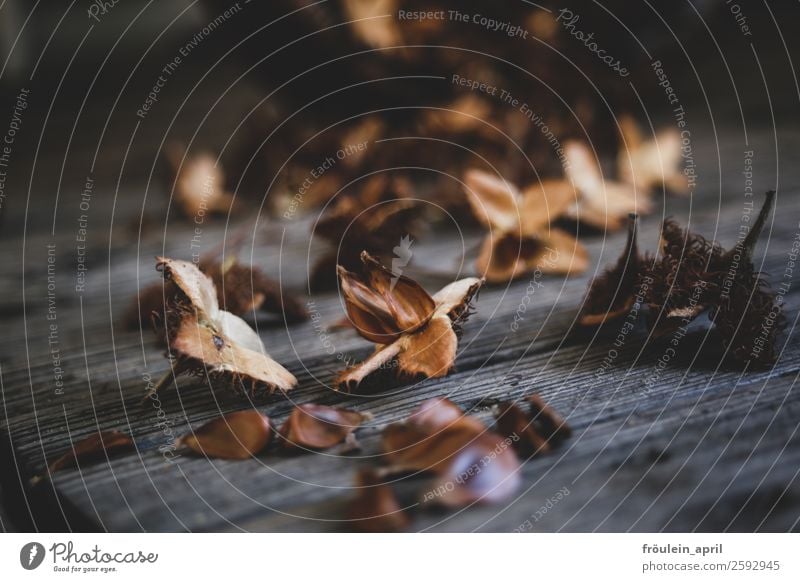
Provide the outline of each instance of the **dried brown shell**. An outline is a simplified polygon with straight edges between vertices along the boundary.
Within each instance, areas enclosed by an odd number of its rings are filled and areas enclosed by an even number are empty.
[[[429,491],[423,495],[423,502],[431,502],[451,507],[458,507],[477,502],[485,503],[503,501],[512,496],[520,484],[519,465],[510,441],[488,430],[483,423],[473,417],[461,416],[453,421],[447,406],[441,408],[445,400],[439,400],[432,407],[424,403],[422,410],[411,415],[408,422],[389,425],[383,432],[383,447],[384,453],[393,470],[433,473],[436,477]]]
[[[379,117],[374,115],[365,117],[345,131],[341,143],[341,148],[346,151],[351,152],[340,162],[344,165],[352,168],[357,167],[363,162],[369,151],[369,147],[365,148],[359,147],[364,144],[371,144],[381,137],[385,130],[385,126]]]
[[[561,217],[576,201],[577,194],[572,185],[566,180],[546,180],[529,186],[520,192],[516,185],[496,175],[476,169],[466,171],[464,178],[465,191],[474,215],[486,227],[500,231],[500,235],[507,233],[519,236],[539,236],[547,230],[549,224]]]
[[[773,206],[775,191],[768,191],[765,197],[765,201],[745,240],[722,256],[716,278],[715,290],[720,294],[709,316],[721,334],[723,346],[731,358],[740,362],[748,362],[755,366],[765,366],[776,361],[778,337],[786,325],[786,317],[774,291],[770,289],[765,279],[753,268],[752,257],[757,241]]]
[[[254,390],[263,386],[270,390],[288,391],[296,385],[296,380],[292,374],[268,356],[258,335],[243,319],[219,308],[214,283],[192,263],[159,257],[157,267],[163,272],[165,277],[176,284],[181,293],[166,306],[167,318],[155,323],[166,332],[171,356],[176,359],[176,373],[184,372],[203,373],[213,378],[226,379],[234,388]]]
[[[566,422],[564,418],[546,403],[539,394],[532,394],[526,399],[530,407],[530,414],[539,431],[548,441],[551,445],[556,446],[560,444],[565,440],[571,437],[573,431]]]
[[[218,303],[227,311],[239,316],[259,310],[282,315],[287,323],[294,323],[306,320],[308,316],[307,309],[299,300],[282,292],[279,286],[256,268],[242,265],[234,258],[221,263],[217,261],[201,262],[200,267],[203,272],[212,278],[216,291]],[[142,289],[126,312],[125,327],[133,330],[150,321],[153,313],[160,317],[164,317],[164,298],[168,302],[173,299],[178,289],[171,281],[153,283]]]
[[[349,318],[362,336],[380,345],[372,356],[360,364],[342,373],[336,381],[337,387],[350,389],[359,385],[365,378],[382,369],[393,368],[399,377],[438,377],[446,375],[454,366],[459,327],[468,314],[470,302],[482,283],[479,279],[466,279],[452,283],[432,297],[410,278],[392,274],[366,253],[362,253],[365,276],[355,275],[340,267],[339,273]]]
[[[761,365],[775,361],[777,339],[786,322],[778,298],[752,264],[753,249],[772,207],[774,192],[768,192],[764,204],[747,236],[727,253],[717,244],[695,233],[683,230],[673,219],[664,220],[658,256],[641,258],[636,250],[634,232],[630,231],[626,250],[617,265],[592,283],[581,318],[581,324],[590,325],[620,316],[633,306],[633,294],[638,287],[648,308],[648,323],[654,336],[665,335],[685,326],[706,310],[721,337],[723,346],[733,360]]]
[[[405,333],[412,333],[428,323],[432,316],[436,307],[434,301],[420,285],[408,277],[392,274],[367,253],[363,251],[364,277],[351,272],[342,267],[338,269],[342,293],[349,318],[360,335],[371,341],[381,344],[392,343]]]
[[[166,282],[158,282],[146,286],[135,296],[125,312],[124,319],[125,328],[131,330],[139,329],[148,324],[151,320],[152,315],[155,311],[158,317],[164,317],[164,297],[174,297],[176,289],[172,283],[168,281]]]
[[[498,406],[496,414],[497,430],[501,435],[513,441],[515,449],[523,456],[528,456],[547,453],[571,436],[572,432],[564,419],[550,407],[543,400],[537,393],[525,398],[526,410],[519,404],[508,402],[501,402]]]
[[[72,449],[62,455],[48,465],[48,471],[52,473],[67,468],[79,466],[83,464],[96,462],[135,449],[135,444],[131,437],[121,432],[114,430],[96,432],[72,445]]]
[[[350,528],[355,531],[372,533],[387,532],[398,532],[406,530],[410,524],[410,519],[407,513],[401,508],[391,487],[383,482],[376,471],[368,469],[363,469],[357,474],[356,485],[359,489],[357,495],[351,502],[348,514]]]
[[[207,423],[196,430],[178,439],[176,443],[179,447],[185,447],[200,455],[213,458],[230,459],[249,459],[264,449],[269,444],[272,435],[269,418],[256,410],[246,410],[226,414]]]
[[[309,403],[295,407],[290,415],[280,430],[284,446],[315,449],[325,449],[345,441],[366,420],[370,419],[371,415],[341,408]]]
[[[551,447],[546,438],[537,431],[530,416],[517,405],[509,402],[503,402],[498,405],[497,415],[497,433],[513,439],[515,448],[523,457],[550,452]]]
[[[452,102],[439,108],[425,110],[420,119],[419,132],[424,135],[455,135],[475,132],[491,138],[496,131],[486,124],[492,113],[491,107],[487,101],[473,94],[468,94],[457,98]]]

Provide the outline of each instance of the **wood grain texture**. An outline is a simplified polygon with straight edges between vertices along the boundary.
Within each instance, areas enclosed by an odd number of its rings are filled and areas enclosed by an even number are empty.
[[[159,450],[177,436],[224,412],[252,406],[231,392],[211,389],[202,379],[182,379],[156,403],[139,404],[149,378],[158,379],[168,368],[151,330],[125,331],[120,318],[139,289],[158,278],[153,268],[156,253],[187,259],[191,226],[171,225],[167,244],[160,229],[132,244],[131,235],[113,236],[92,251],[86,290],[75,294],[71,236],[17,238],[0,248],[0,259],[25,278],[4,277],[0,283],[2,415],[3,488],[13,503],[13,513],[31,528],[132,531],[323,531],[347,529],[344,515],[358,468],[380,462],[380,429],[404,417],[421,401],[442,394],[490,423],[492,403],[537,391],[569,420],[575,435],[553,454],[524,461],[520,496],[505,506],[475,506],[459,512],[419,511],[412,528],[427,531],[513,531],[519,528],[535,531],[776,531],[797,530],[800,517],[800,438],[798,434],[800,343],[795,329],[800,301],[795,282],[786,297],[787,328],[779,361],[769,370],[742,371],[721,364],[718,336],[701,323],[682,341],[677,354],[649,385],[666,347],[637,327],[608,368],[603,368],[613,330],[597,334],[577,333],[575,318],[594,270],[614,261],[625,240],[623,233],[585,236],[594,263],[589,273],[568,279],[549,277],[530,287],[527,280],[483,290],[460,345],[456,371],[448,377],[364,395],[334,393],[329,387],[344,358],[363,359],[372,347],[349,331],[331,332],[325,344],[311,322],[288,327],[268,316],[251,317],[271,355],[299,377],[299,386],[288,399],[276,396],[254,402],[279,427],[295,404],[309,402],[343,405],[375,415],[358,433],[363,450],[346,456],[333,451],[289,455],[272,447],[250,462],[216,461],[180,455],[169,463]],[[337,294],[309,294],[306,284],[309,220],[272,222],[261,225],[244,255],[282,282],[287,293],[312,300],[323,324],[335,322],[343,313]],[[669,211],[694,229],[731,247],[738,231],[742,200],[738,184],[722,185],[721,194],[709,191],[695,201],[669,200]],[[775,216],[756,252],[756,265],[775,280],[782,278],[800,217],[800,176],[794,169],[780,189]],[[33,487],[28,481],[75,441],[99,429],[118,429],[133,435],[138,450],[106,462],[61,472]],[[474,247],[481,233],[467,232],[463,242],[451,232],[432,232],[420,240],[409,272],[433,291],[447,280],[422,272],[456,270],[463,247]],[[63,394],[55,393],[47,295],[46,245],[55,244],[58,349],[64,374]],[[423,479],[397,484],[402,503],[415,506]],[[660,216],[642,221],[642,247],[654,248]],[[518,332],[510,324],[526,292],[531,299]],[[213,223],[203,232],[210,242],[223,240],[225,224]],[[548,499],[564,488],[570,493],[548,508]],[[768,167],[772,159],[766,154],[758,163]],[[312,257],[322,245],[312,240]]]

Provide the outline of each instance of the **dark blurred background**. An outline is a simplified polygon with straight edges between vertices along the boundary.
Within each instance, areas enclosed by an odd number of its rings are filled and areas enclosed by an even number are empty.
[[[292,178],[274,180],[294,147],[335,119],[390,105],[437,104],[446,100],[440,81],[388,81],[363,85],[386,71],[440,74],[449,61],[425,56],[385,66],[341,23],[347,15],[339,2],[203,2],[31,3],[7,0],[0,10],[0,48],[3,56],[1,118],[10,117],[20,89],[29,89],[28,107],[13,149],[13,171],[9,172],[2,209],[2,236],[53,227],[52,213],[25,214],[26,205],[54,206],[59,193],[82,191],[87,173],[93,173],[96,193],[150,187],[146,202],[139,192],[129,198],[95,194],[94,209],[115,203],[130,212],[152,211],[159,218],[166,202],[162,146],[174,140],[220,154],[234,187],[242,177],[241,195],[260,204],[273,184],[292,186]],[[797,125],[798,89],[795,65],[799,43],[793,29],[799,10],[797,1],[728,3],[697,1],[671,3],[626,2],[576,3],[569,8],[582,16],[578,28],[594,31],[599,42],[631,68],[630,81],[608,73],[584,47],[563,37],[554,43],[560,55],[536,45],[533,60],[544,62],[567,100],[589,94],[595,103],[607,99],[612,107],[644,112],[656,122],[670,122],[670,109],[649,65],[654,60],[661,60],[698,136],[740,139],[746,129],[775,125],[780,131]],[[171,74],[144,120],[136,115],[163,68],[227,9],[235,13],[194,45]],[[525,43],[501,44],[498,35],[467,26],[457,40],[472,49],[481,47],[524,58]],[[477,11],[499,18],[534,8],[526,2],[458,2],[459,9]],[[421,35],[422,44],[454,40],[445,29]],[[77,206],[61,204],[55,220],[73,222]],[[447,8],[447,3],[411,3],[412,7]],[[265,142],[265,138],[290,116],[294,117]],[[316,99],[338,88],[339,94]],[[511,75],[498,63],[499,74]]]

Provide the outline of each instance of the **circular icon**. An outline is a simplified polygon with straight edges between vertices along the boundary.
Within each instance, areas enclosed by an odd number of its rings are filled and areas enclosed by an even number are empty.
[[[20,562],[23,568],[27,570],[32,570],[41,565],[45,557],[45,549],[43,545],[37,542],[30,542],[23,546],[20,552]]]

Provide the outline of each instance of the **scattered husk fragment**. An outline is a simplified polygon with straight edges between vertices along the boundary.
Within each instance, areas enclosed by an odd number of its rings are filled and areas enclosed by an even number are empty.
[[[230,211],[233,201],[233,196],[226,188],[224,171],[219,163],[212,155],[205,153],[187,155],[184,146],[175,143],[167,149],[166,156],[175,175],[173,197],[178,207],[185,216],[193,220],[200,218],[207,213],[226,213]]]
[[[537,394],[532,394],[526,399],[530,407],[530,414],[539,431],[553,446],[556,446],[572,436],[572,430],[560,414],[553,409]]]
[[[351,410],[309,403],[296,406],[280,430],[284,446],[311,449],[326,449],[352,438],[353,432],[365,421],[370,419],[371,415]]]
[[[295,0],[275,0],[253,7],[256,21],[272,22],[270,39],[285,57],[265,62],[264,89],[271,90],[271,79],[289,79],[297,62],[312,65],[308,55],[327,55],[329,64],[296,78],[269,101],[277,110],[258,127],[259,147],[265,151],[262,171],[270,175],[294,171],[283,166],[286,159],[303,168],[302,176],[347,142],[380,134],[363,155],[344,158],[312,184],[312,189],[328,179],[345,185],[350,179],[395,167],[408,175],[420,175],[423,166],[438,200],[454,216],[464,211],[463,196],[441,196],[466,166],[480,160],[517,184],[559,177],[563,175],[562,143],[580,138],[614,159],[623,149],[637,152],[631,157],[650,161],[647,139],[636,149],[620,139],[619,112],[631,109],[630,91],[621,91],[620,78],[573,37],[574,30],[558,19],[558,6],[524,2],[504,3],[469,0],[458,4],[464,14],[479,15],[499,24],[508,23],[527,39],[437,18],[398,18],[399,11],[428,14],[453,9],[452,1],[346,0],[339,2],[306,3]],[[616,25],[601,4],[590,3],[580,9],[582,19],[622,53],[633,55],[638,47],[630,35],[615,34]],[[633,57],[628,80],[636,86],[651,81],[652,71]],[[667,3],[659,13],[667,20],[681,21],[693,13],[682,3]],[[628,3],[625,8],[630,21],[643,21],[653,16],[648,4]],[[259,143],[276,119],[286,123],[282,138]],[[246,23],[233,23],[226,33],[239,40],[248,34]],[[227,7],[221,0],[204,0],[217,12]],[[508,106],[512,97],[532,109]],[[308,95],[326,95],[320,103],[309,102]],[[252,65],[246,49],[235,55]],[[298,103],[309,103],[301,115],[295,115]],[[444,78],[449,80],[433,88],[429,80]],[[302,207],[312,207],[307,188]],[[590,212],[580,212],[583,219],[595,218]],[[660,137],[650,141],[666,144]],[[302,36],[303,43],[291,43]]]
[[[392,273],[366,252],[361,255],[363,264],[362,273],[358,275],[339,266],[342,293],[349,318],[359,335],[379,345],[373,355],[360,364],[341,373],[336,382],[337,388],[353,389],[372,374],[382,370],[392,370],[399,378],[438,377],[446,375],[454,366],[460,326],[468,318],[470,302],[482,284],[482,280],[474,278],[463,279],[450,284],[431,297],[422,287],[410,278]]]
[[[269,418],[256,410],[246,410],[226,414],[207,423],[190,433],[179,438],[176,444],[181,447],[185,447],[200,455],[213,458],[228,459],[249,459],[264,449],[269,444],[272,435]]]
[[[501,178],[480,170],[473,169],[467,172],[464,179],[466,193],[476,219],[488,229],[476,262],[476,270],[488,281],[494,283],[504,283],[538,269],[541,273],[580,273],[588,267],[588,254],[583,246],[570,234],[549,224],[564,214],[568,208],[576,202],[575,191],[566,180],[549,180],[531,186],[520,192],[516,186]]]
[[[374,48],[385,48],[402,44],[402,37],[395,18],[391,13],[396,12],[397,0],[343,0],[342,7],[354,37],[367,46]]]
[[[620,128],[622,132],[623,142],[618,154],[618,173],[623,182],[633,185],[637,192],[646,192],[656,188],[665,188],[677,194],[686,194],[688,190],[688,181],[682,170],[681,138],[678,129],[674,127],[667,128],[657,131],[651,139],[645,140],[637,123],[632,116],[626,114],[619,117]]]
[[[177,286],[178,290],[165,307],[164,318],[154,318],[156,331],[165,335],[169,349],[168,354],[174,363],[175,374],[184,373],[207,375],[211,380],[228,384],[236,390],[253,392],[257,389],[288,391],[296,385],[296,380],[292,374],[268,356],[258,335],[246,322],[237,316],[219,308],[216,289],[211,279],[203,273],[192,263],[160,257],[156,267]]]
[[[564,146],[565,157],[568,161],[565,170],[568,179],[580,193],[577,203],[570,208],[566,215],[581,222],[602,230],[616,230],[622,227],[627,216],[632,213],[648,214],[653,206],[647,189],[638,191],[632,184],[605,179],[597,156],[586,143],[578,141],[569,141]]]
[[[422,135],[441,135],[455,137],[468,133],[476,133],[490,139],[496,131],[486,122],[491,113],[491,107],[487,101],[473,94],[467,94],[442,107],[425,110],[419,121],[419,130]]]
[[[763,206],[744,240],[721,257],[722,273],[716,273],[715,285],[720,297],[710,309],[709,316],[722,336],[723,346],[732,358],[739,361],[746,361],[756,366],[768,365],[776,361],[778,338],[786,326],[786,319],[782,307],[782,302],[759,272],[755,270],[752,259],[755,246],[774,202],[775,191],[768,191]]]
[[[407,529],[411,521],[407,513],[400,506],[390,485],[383,482],[377,471],[370,469],[364,469],[358,472],[356,480],[357,493],[355,497],[350,503],[348,514],[349,526],[354,531],[371,533],[388,532],[400,532]]]
[[[424,402],[405,422],[390,425],[384,430],[382,444],[384,453],[392,471],[430,473],[435,477],[429,489],[423,492],[422,502],[453,507],[460,507],[478,502],[483,503],[501,502],[513,495],[519,486],[519,464],[510,439],[506,439],[491,431],[478,419],[464,415],[453,403],[443,397]]]
[[[511,439],[519,453],[524,456],[548,453],[571,436],[572,432],[566,421],[537,394],[526,397],[522,403],[500,402],[496,413],[497,430],[501,435]]]
[[[114,430],[97,432],[73,444],[71,449],[53,461],[48,466],[48,471],[52,473],[68,468],[95,462],[135,449],[135,444],[131,437],[121,432]]]
[[[582,325],[597,325],[620,317],[632,309],[636,300],[647,306],[647,323],[655,336],[664,336],[685,327],[706,311],[721,339],[722,345],[731,360],[752,365],[766,365],[775,361],[777,338],[786,324],[779,299],[753,265],[752,256],[755,245],[772,208],[774,192],[769,191],[759,213],[746,235],[729,251],[695,233],[682,229],[674,219],[664,220],[658,254],[654,257],[640,257],[635,242],[635,219],[631,219],[628,242],[618,263],[593,281],[584,304],[580,320]]]
[[[626,245],[615,266],[607,270],[592,281],[589,291],[583,305],[580,318],[581,325],[596,325],[625,316],[631,309],[635,300],[636,287],[638,282],[643,260],[638,251],[637,234],[637,215],[629,215],[628,232]]]
[[[497,415],[497,431],[502,435],[509,437],[513,435],[519,438],[513,444],[521,456],[528,456],[550,452],[551,447],[546,438],[539,433],[534,425],[532,420],[526,412],[516,404],[508,402],[501,402],[498,406]]]
[[[164,311],[164,298],[173,296],[176,290],[172,282],[164,281],[147,285],[135,296],[125,312],[123,319],[125,328],[129,330],[136,330],[148,325],[152,319],[153,313],[156,313],[159,317],[163,317]]]
[[[384,174],[377,174],[366,179],[363,185],[356,194],[343,196],[333,203],[315,226],[312,234],[318,235],[330,243],[336,250],[325,254],[316,262],[309,281],[313,290],[335,289],[337,278],[337,265],[350,270],[357,270],[361,264],[360,254],[365,250],[372,255],[380,257],[391,255],[399,241],[410,240],[417,230],[416,224],[421,212],[421,205],[410,199],[412,192],[410,184],[400,177],[391,178]]]
[[[200,265],[201,270],[212,278],[217,290],[218,301],[225,310],[236,315],[242,315],[260,310],[269,313],[281,314],[287,323],[296,323],[308,319],[308,312],[304,305],[294,297],[281,291],[280,286],[257,268],[241,264],[234,256],[222,262],[209,261]]]
[[[281,291],[280,286],[257,268],[241,264],[234,256],[229,256],[225,261],[207,260],[200,262],[200,270],[211,278],[216,288],[217,301],[227,311],[237,316],[241,316],[258,311],[277,314],[283,317],[286,323],[296,323],[308,319],[307,309],[298,299]],[[137,329],[151,320],[153,312],[160,316],[164,314],[164,299],[171,300],[179,290],[168,280],[147,285],[134,299],[127,311],[124,318],[126,329]]]

